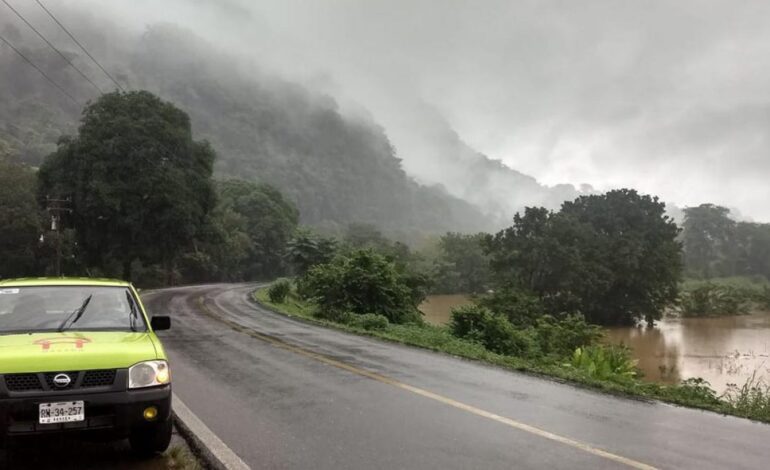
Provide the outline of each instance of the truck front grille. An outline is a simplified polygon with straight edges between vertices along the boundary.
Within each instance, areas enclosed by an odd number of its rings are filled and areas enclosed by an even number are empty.
[[[34,391],[44,390],[37,374],[10,374],[5,376],[5,383],[8,390],[13,392]]]
[[[94,370],[85,372],[81,385],[82,388],[96,387],[113,385],[116,375],[116,370]]]
[[[58,372],[49,372],[37,374],[33,373],[8,374],[4,375],[5,386],[9,392],[21,392],[44,391],[55,392],[100,387],[110,387],[114,385],[118,372],[114,369],[107,370],[72,371]],[[55,384],[55,377],[60,374],[66,374],[70,379],[70,383],[64,386]]]

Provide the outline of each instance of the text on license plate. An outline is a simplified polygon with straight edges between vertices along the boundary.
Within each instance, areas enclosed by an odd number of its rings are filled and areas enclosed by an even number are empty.
[[[72,401],[70,402],[48,403],[41,403],[39,406],[39,424],[45,424],[84,421],[84,401]]]

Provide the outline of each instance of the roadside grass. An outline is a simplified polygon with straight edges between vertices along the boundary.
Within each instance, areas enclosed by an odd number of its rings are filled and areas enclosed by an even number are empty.
[[[171,470],[202,470],[204,468],[198,460],[187,447],[180,445],[174,445],[168,449],[166,453],[163,454],[164,464],[165,464],[164,468]]]
[[[530,359],[497,354],[488,350],[478,343],[455,337],[447,327],[425,324],[389,324],[381,329],[369,329],[319,318],[314,315],[313,305],[298,298],[294,292],[290,292],[282,303],[270,302],[267,286],[256,290],[252,296],[256,302],[275,312],[316,324],[344,331],[435,351],[466,359],[477,361],[512,370],[569,383],[615,395],[644,400],[657,400],[677,405],[712,411],[723,414],[737,416],[770,423],[770,387],[759,381],[748,383],[741,387],[736,386],[732,394],[718,396],[708,383],[700,379],[692,379],[677,385],[668,385],[643,382],[637,378],[621,375],[608,379],[599,379],[570,364],[570,360],[551,358]]]

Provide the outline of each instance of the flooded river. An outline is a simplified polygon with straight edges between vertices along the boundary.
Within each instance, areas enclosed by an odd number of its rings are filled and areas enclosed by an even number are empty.
[[[607,340],[616,343],[623,343],[632,349],[646,380],[667,383],[676,383],[686,378],[700,377],[706,380],[721,394],[730,383],[741,385],[754,374],[770,382],[770,313],[739,316],[708,318],[671,318],[658,322],[654,328],[638,327],[607,328]],[[420,308],[428,322],[435,324],[445,324],[449,321],[452,308],[471,303],[467,295],[435,295],[427,298]]]
[[[722,393],[730,382],[741,385],[755,373],[766,380],[770,380],[770,313],[728,317],[669,319],[658,322],[654,328],[639,327],[631,328],[611,328],[607,330],[608,341],[625,344],[632,349],[646,380],[668,383],[675,383],[687,378],[700,377],[710,382],[713,388]]]
[[[428,296],[424,302],[419,307],[420,311],[424,314],[424,319],[429,323],[440,325],[447,324],[451,318],[451,309],[472,303],[469,296],[461,294],[453,294],[451,295],[434,295]]]

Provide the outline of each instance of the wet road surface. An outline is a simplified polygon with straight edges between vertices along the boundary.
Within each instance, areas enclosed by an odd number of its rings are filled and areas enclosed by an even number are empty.
[[[197,416],[252,468],[331,469],[439,468],[443,469],[550,468],[636,468],[765,469],[770,461],[770,426],[707,412],[613,397],[543,379],[506,371],[443,355],[314,326],[267,311],[248,299],[254,285],[222,285],[171,288],[142,295],[150,314],[171,314],[172,330],[161,334],[171,360],[175,392]]]

